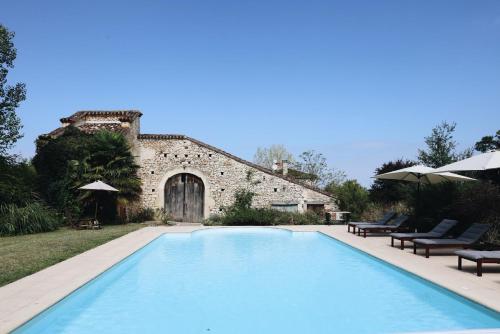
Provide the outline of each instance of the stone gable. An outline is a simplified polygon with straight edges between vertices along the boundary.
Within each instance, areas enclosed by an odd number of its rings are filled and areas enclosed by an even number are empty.
[[[196,175],[204,180],[207,195],[206,199],[208,206],[204,214],[219,213],[222,207],[232,205],[235,193],[239,189],[247,189],[256,193],[253,204],[257,207],[268,207],[273,204],[296,204],[299,211],[304,211],[307,207],[307,203],[316,204],[321,203],[326,204],[328,208],[333,209],[334,205],[331,197],[323,193],[293,182],[285,178],[244,162],[229,157],[225,154],[182,136],[172,136],[167,139],[139,136],[138,144],[140,155],[139,153],[140,176],[143,181],[143,205],[149,207],[162,207],[164,199],[164,186],[169,177],[179,173],[187,173]]]

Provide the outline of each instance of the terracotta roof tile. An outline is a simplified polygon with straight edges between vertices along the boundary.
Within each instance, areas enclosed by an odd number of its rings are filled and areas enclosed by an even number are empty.
[[[84,111],[79,111],[68,117],[60,118],[61,123],[72,123],[87,116],[119,116],[123,117],[128,120],[133,120],[137,118],[142,116],[141,112],[137,110],[111,110],[107,111],[91,110],[82,110]]]

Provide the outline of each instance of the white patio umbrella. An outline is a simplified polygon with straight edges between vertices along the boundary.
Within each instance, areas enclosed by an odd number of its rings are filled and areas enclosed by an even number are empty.
[[[405,168],[382,174],[376,175],[375,178],[385,180],[396,180],[413,182],[417,182],[417,216],[418,214],[418,210],[420,198],[420,184],[435,184],[447,181],[476,181],[476,179],[449,172],[437,172],[436,169],[422,165],[416,165],[411,167]]]
[[[119,190],[101,181],[96,181],[89,184],[83,186],[77,189],[86,190],[97,191],[118,192]],[[98,201],[96,198],[95,218],[97,220]]]
[[[452,171],[478,171],[494,169],[500,169],[500,151],[496,150],[476,155],[466,159],[462,160],[440,167],[435,170],[439,172]]]
[[[457,174],[448,172],[438,172],[436,169],[422,165],[416,165],[411,167],[405,168],[390,172],[382,174],[376,175],[375,178],[379,179],[407,181],[412,182],[416,182],[420,185],[421,184],[434,184],[447,181],[475,181],[475,179]]]

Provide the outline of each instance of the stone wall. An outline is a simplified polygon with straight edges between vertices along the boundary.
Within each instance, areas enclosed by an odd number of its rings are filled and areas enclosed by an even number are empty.
[[[205,218],[214,213],[219,213],[222,207],[233,204],[235,192],[239,189],[244,188],[256,193],[253,203],[255,207],[268,207],[272,204],[297,204],[300,212],[304,211],[308,204],[326,203],[326,209],[336,209],[333,199],[326,195],[290,181],[284,178],[263,171],[228,155],[187,138],[173,136],[169,139],[155,138],[154,139],[140,138],[136,144],[139,154],[140,176],[143,182],[142,204],[144,207],[163,208],[164,204],[164,186],[168,178],[179,173],[191,173],[201,178],[205,186]]]

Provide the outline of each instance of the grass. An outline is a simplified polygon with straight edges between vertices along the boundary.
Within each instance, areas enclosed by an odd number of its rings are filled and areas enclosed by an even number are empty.
[[[2,286],[43,269],[57,263],[90,249],[143,227],[145,225],[137,224],[128,224],[124,225],[105,226],[100,230],[76,230],[68,228],[61,228],[56,231],[36,234],[6,237],[0,237],[0,286]]]

